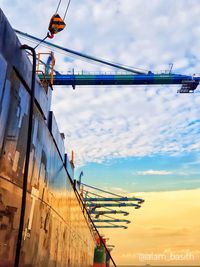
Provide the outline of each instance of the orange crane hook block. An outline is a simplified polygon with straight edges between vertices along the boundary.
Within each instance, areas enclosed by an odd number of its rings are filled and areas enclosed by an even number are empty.
[[[53,38],[54,36],[54,34],[56,34],[64,29],[66,25],[64,21],[59,15],[60,14],[55,14],[55,16],[54,14],[50,20],[49,26],[48,29],[49,31],[48,36],[49,38]]]

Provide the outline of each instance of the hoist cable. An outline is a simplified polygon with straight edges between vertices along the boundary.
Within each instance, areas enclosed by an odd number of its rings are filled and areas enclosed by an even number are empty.
[[[55,14],[57,14],[59,8],[62,0],[60,0],[57,7]]]
[[[64,15],[63,20],[65,20],[69,7],[70,6],[71,0],[69,0],[68,3],[66,10]]]
[[[48,34],[33,48],[35,49],[48,38]]]

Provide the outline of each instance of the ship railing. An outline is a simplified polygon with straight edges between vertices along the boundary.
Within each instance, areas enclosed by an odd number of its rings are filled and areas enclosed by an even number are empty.
[[[113,265],[114,266],[116,267],[116,265],[111,255],[109,250],[106,245],[103,239],[95,225],[94,222],[93,222],[91,217],[83,200],[81,196],[76,187],[76,180],[73,184],[74,188],[74,191],[81,206],[82,207],[83,215],[86,216],[88,223],[90,227],[91,230],[91,226],[93,230],[93,234],[96,241],[96,235],[98,236],[107,253],[107,256],[108,254],[111,261],[112,261]]]
[[[72,70],[68,70],[67,72],[62,70],[60,71],[59,69],[58,73],[62,75],[62,74],[65,75],[139,75],[126,71],[115,71],[117,72],[109,71],[94,71],[80,70],[76,70],[76,72],[73,68]],[[149,74],[165,75],[174,74],[168,70],[158,70],[160,71],[149,72]]]
[[[44,75],[39,75],[41,81],[46,80],[47,80],[47,76],[51,78],[49,79],[50,85],[52,85],[54,80],[54,74],[55,60],[53,52],[49,52],[51,53],[38,53],[37,56],[37,60],[36,73],[41,74],[41,73]],[[48,57],[46,63],[42,60],[42,56]]]

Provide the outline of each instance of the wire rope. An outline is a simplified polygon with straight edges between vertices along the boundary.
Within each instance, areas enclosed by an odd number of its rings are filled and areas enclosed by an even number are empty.
[[[62,0],[60,0],[57,7],[55,14],[57,14],[58,11]]]
[[[65,13],[63,19],[64,21],[65,19],[67,14],[71,1],[72,0],[69,0],[68,3],[67,7],[65,11]]]

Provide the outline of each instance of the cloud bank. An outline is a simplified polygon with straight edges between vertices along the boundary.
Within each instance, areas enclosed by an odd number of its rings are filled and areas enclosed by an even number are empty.
[[[136,174],[141,175],[169,175],[174,173],[172,171],[162,170],[147,170],[145,171],[140,171]]]
[[[199,95],[178,95],[176,92],[179,87],[175,86],[140,86],[130,86],[114,87],[77,87],[75,91],[68,87],[55,87],[53,94],[53,107],[60,129],[66,136],[66,150],[74,149],[76,153],[76,165],[82,165],[88,162],[101,162],[113,158],[143,156],[157,154],[175,155],[193,151],[199,151],[200,147],[199,114],[200,114]],[[134,66],[154,71],[169,69],[168,63],[174,63],[174,71],[189,74],[198,73],[200,69],[199,51],[200,43],[199,35],[200,31],[199,20],[200,6],[198,0],[188,0],[166,1],[154,0],[145,2],[140,0],[117,0],[87,1],[73,0],[68,13],[66,30],[58,35],[53,41],[64,46],[116,62],[120,62],[129,66]],[[55,11],[55,1],[51,0],[39,2],[31,1],[11,1],[0,0],[1,6],[11,21],[14,27],[42,38],[46,33],[49,19]],[[68,56],[55,53],[57,62],[56,68],[65,72],[74,68],[75,70],[107,71],[108,67],[98,66]],[[17,14],[23,14],[23,18],[19,20]],[[62,15],[64,6],[60,11]]]

